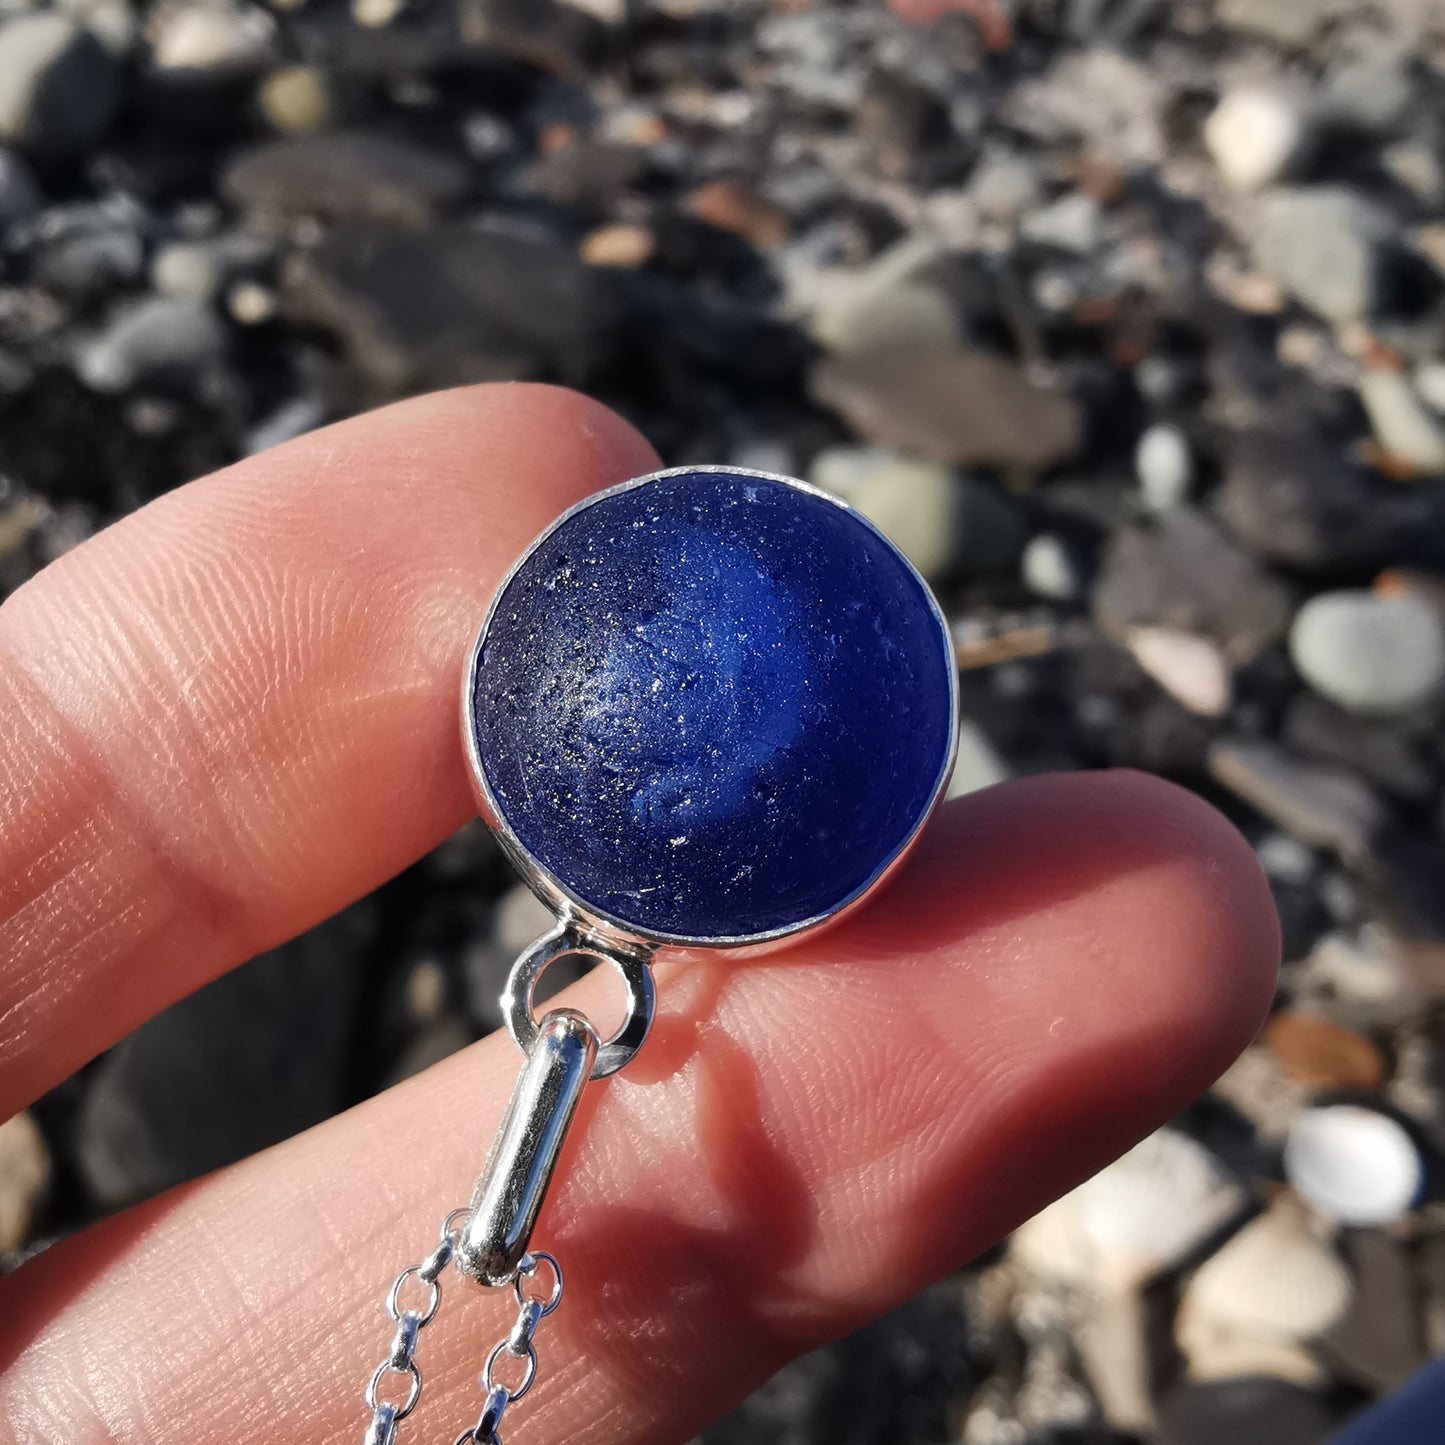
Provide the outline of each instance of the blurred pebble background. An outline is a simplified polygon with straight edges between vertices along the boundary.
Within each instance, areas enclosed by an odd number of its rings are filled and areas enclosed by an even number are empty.
[[[966,714],[954,795],[1037,769],[1132,765],[1174,777],[1222,806],[1255,843],[1285,920],[1286,968],[1270,1027],[1206,1099],[977,1264],[865,1332],[793,1365],[707,1437],[711,1441],[1311,1445],[1445,1346],[1442,998],[1445,956],[1445,14],[1436,0],[530,0],[0,0],[0,596],[102,525],[183,480],[385,399],[466,380],[535,376],[587,388],[642,426],[670,463],[727,462],[806,476],[875,517],[929,576],[954,622]],[[490,1031],[503,972],[542,918],[475,827],[345,914],[174,1007],[0,1131],[0,1246],[12,1263],[60,1232],[297,1131]]]

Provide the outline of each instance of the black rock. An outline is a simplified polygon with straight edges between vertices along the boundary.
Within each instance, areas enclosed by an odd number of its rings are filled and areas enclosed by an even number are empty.
[[[156,1016],[112,1050],[97,1067],[79,1117],[75,1145],[79,1168],[91,1193],[104,1208],[120,1206],[232,1162],[312,1126],[349,1104],[349,1051],[365,976],[356,955],[373,928],[372,909],[363,903],[291,943],[232,972]]]
[[[607,273],[587,268],[573,252],[535,233],[446,226],[420,232],[361,225],[338,226],[314,250],[298,256],[286,277],[285,304],[290,316],[321,325],[342,337],[354,365],[385,393],[483,380],[551,378],[582,383],[604,359],[619,315]]]
[[[1401,531],[1400,487],[1369,476],[1350,459],[1344,442],[1324,439],[1317,431],[1282,431],[1254,430],[1237,435],[1226,445],[1222,485],[1216,497],[1217,516],[1258,556],[1302,569],[1317,570],[1372,566],[1387,558]]]
[[[1354,1401],[1311,1391],[1280,1380],[1261,1377],[1243,1377],[1204,1383],[1188,1381],[1172,1390],[1161,1403],[1155,1445],[1313,1445],[1323,1442],[1348,1416]]]
[[[244,154],[229,167],[222,180],[223,191],[240,207],[283,217],[302,216],[421,225],[459,200],[469,188],[469,173],[464,164],[444,154],[386,136],[355,131],[300,136],[276,141]]]

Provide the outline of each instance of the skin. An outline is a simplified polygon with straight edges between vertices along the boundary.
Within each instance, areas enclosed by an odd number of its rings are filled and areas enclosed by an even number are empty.
[[[564,1261],[568,1295],[541,1332],[538,1386],[506,1418],[509,1443],[586,1437],[595,1445],[684,1441],[790,1357],[883,1311],[968,1259],[1173,1114],[1221,1072],[1255,1033],[1272,996],[1280,940],[1268,891],[1246,843],[1200,799],[1142,774],[1099,773],[1020,780],[946,806],[893,884],[835,930],[753,963],[661,967],[655,1034],[623,1074],[588,1090],[536,1239]],[[459,668],[492,591],[513,557],[556,513],[583,495],[659,465],[643,439],[597,404],[553,388],[493,385],[420,398],[316,433],[163,497],[61,559],[0,606],[0,1111],[13,1113],[169,1002],[362,895],[446,837],[472,813],[456,727]],[[396,1271],[426,1255],[445,1210],[465,1202],[519,1064],[511,1042],[494,1036],[302,1137],[97,1225],[0,1281],[0,1443],[218,1445],[260,1430],[272,1442],[356,1442],[365,1426],[359,1391],[391,1338],[380,1301]],[[447,1275],[444,1311],[421,1338],[426,1393],[401,1438],[451,1440],[480,1413],[477,1370],[515,1311],[509,1293],[480,1291]],[[607,1022],[615,984],[594,974],[566,1000]]]

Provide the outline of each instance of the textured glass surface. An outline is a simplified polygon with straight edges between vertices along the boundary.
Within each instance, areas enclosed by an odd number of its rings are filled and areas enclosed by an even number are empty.
[[[473,720],[484,772],[498,807],[526,849],[580,900],[643,932],[705,939],[772,933],[829,913],[861,893],[900,849],[929,805],[949,748],[950,658],[944,633],[919,580],[888,542],[844,508],[793,487],[744,474],[693,472],[660,479],[585,507],[554,530],[521,566],[497,606],[477,667]]]

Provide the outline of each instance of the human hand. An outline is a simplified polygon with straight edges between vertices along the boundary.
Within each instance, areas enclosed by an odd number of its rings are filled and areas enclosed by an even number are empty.
[[[645,1049],[620,1077],[587,1092],[569,1167],[554,1188],[537,1237],[565,1259],[568,1299],[550,1325],[536,1390],[508,1421],[507,1439],[560,1440],[581,1429],[595,1445],[683,1441],[792,1355],[862,1323],[954,1268],[1169,1117],[1217,1076],[1253,1034],[1271,999],[1279,941],[1269,893],[1244,841],[1194,796],[1139,774],[1082,774],[1022,780],[944,806],[887,892],[837,928],[758,962],[659,967],[658,1021]],[[165,1005],[365,893],[446,837],[472,810],[455,723],[460,664],[495,585],[525,543],[579,496],[658,465],[644,441],[598,405],[546,387],[494,386],[430,396],[330,428],[170,494],[66,556],[0,607],[0,1118],[18,1109]],[[53,1248],[0,1285],[0,1445],[146,1440],[151,1445],[219,1445],[243,1432],[278,1442],[356,1442],[366,1424],[359,1391],[390,1338],[379,1301],[397,1271],[425,1254],[439,1215],[466,1198],[518,1065],[504,1035],[487,1040],[296,1140],[127,1212]],[[477,1370],[512,1318],[507,1295],[448,1281],[449,1305],[424,1340],[425,1399],[401,1439],[451,1439],[478,1416]],[[577,985],[576,1005],[606,1017],[607,971]]]

